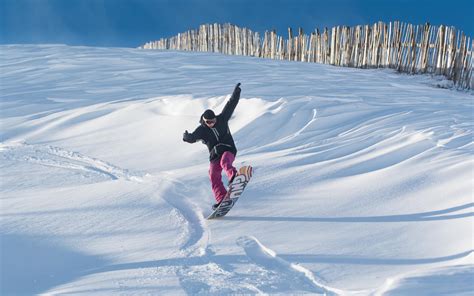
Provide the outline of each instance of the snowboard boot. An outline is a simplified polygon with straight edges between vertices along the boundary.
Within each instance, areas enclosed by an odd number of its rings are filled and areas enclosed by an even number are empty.
[[[222,201],[218,203],[217,203],[212,206],[212,210],[216,210],[222,202]]]

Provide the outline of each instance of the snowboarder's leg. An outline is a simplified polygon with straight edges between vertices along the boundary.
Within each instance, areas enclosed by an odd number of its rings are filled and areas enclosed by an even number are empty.
[[[215,160],[217,161],[212,161],[210,164],[209,175],[211,183],[212,190],[216,199],[217,203],[220,203],[227,193],[227,191],[224,186],[222,180],[222,168],[219,160]]]
[[[235,159],[235,155],[232,153],[227,151],[223,153],[223,154],[220,161],[221,166],[224,170],[227,176],[229,181],[231,181],[236,174],[237,173],[237,169],[233,166],[233,163]]]

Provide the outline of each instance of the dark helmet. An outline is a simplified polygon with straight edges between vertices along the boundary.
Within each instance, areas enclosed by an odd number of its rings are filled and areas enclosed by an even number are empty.
[[[216,118],[216,116],[213,110],[207,109],[209,110],[207,110],[203,113],[202,117],[206,119],[212,119]]]

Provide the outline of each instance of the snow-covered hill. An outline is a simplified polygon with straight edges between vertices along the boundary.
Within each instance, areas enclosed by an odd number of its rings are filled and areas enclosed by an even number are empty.
[[[260,294],[467,295],[474,291],[473,238],[473,94],[438,88],[444,81],[431,77],[401,75],[388,70],[360,70],[320,65],[201,53],[145,51],[130,49],[24,45],[0,47],[1,114],[0,119],[1,243],[1,295],[44,293],[124,294]],[[236,206],[224,219],[205,221],[213,201],[209,183],[206,146],[182,142],[182,132],[196,128],[201,112],[209,107],[220,112],[237,82],[242,82],[242,96],[230,125],[239,150],[236,165],[252,164],[257,172]]]

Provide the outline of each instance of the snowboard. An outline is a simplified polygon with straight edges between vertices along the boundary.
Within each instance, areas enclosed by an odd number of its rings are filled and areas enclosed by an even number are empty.
[[[232,182],[229,186],[228,191],[222,202],[220,204],[206,219],[212,219],[222,217],[226,215],[230,211],[237,201],[243,192],[249,181],[252,176],[252,166],[244,166],[239,169],[237,174],[234,178]]]

